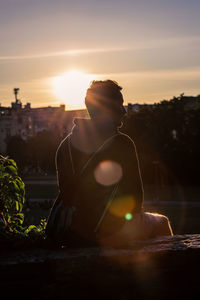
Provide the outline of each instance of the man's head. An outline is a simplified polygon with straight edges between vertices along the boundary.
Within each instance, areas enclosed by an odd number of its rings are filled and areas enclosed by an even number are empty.
[[[123,97],[121,92],[122,88],[115,81],[109,80],[103,81],[93,81],[87,91],[85,99],[85,103],[91,118],[92,119],[100,120],[109,119],[113,121],[116,126],[119,126],[123,117],[126,112],[123,106]]]

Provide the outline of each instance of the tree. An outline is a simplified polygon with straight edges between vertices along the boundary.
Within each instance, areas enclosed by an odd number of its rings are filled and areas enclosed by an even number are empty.
[[[198,171],[200,167],[199,157],[200,149],[200,129],[199,125],[200,115],[200,107],[196,104],[193,106],[188,105],[187,97],[186,99],[183,94],[177,98],[175,97],[169,101],[164,100],[159,103],[150,106],[146,105],[141,106],[139,112],[131,112],[126,118],[122,130],[133,138],[136,144],[138,151],[141,164],[143,178],[146,183],[152,183],[153,175],[153,161],[159,161],[162,166],[163,172],[173,178],[185,184],[198,184]]]
[[[21,170],[24,166],[25,166],[27,162],[26,149],[26,142],[19,136],[13,136],[9,138],[7,144],[7,151],[6,151],[8,156],[15,160],[18,165],[20,165]]]

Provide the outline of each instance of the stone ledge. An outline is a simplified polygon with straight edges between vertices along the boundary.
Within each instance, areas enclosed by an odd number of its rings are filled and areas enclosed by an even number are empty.
[[[51,260],[61,260],[74,259],[84,257],[107,257],[119,255],[121,256],[126,255],[132,255],[136,252],[145,253],[154,253],[174,251],[180,250],[199,249],[200,252],[200,234],[186,234],[184,235],[175,235],[172,237],[160,237],[152,239],[148,239],[143,241],[136,241],[130,242],[124,247],[119,249],[107,248],[90,248],[70,249],[66,247],[59,249],[46,249],[42,248],[30,249],[22,251],[20,250],[12,251],[0,254],[0,265],[7,265],[25,263],[39,263],[45,262]]]
[[[199,259],[200,255],[200,234],[194,234],[192,235],[177,235],[173,237],[162,237],[155,239],[135,242],[127,248],[119,249],[105,248],[107,249],[93,248],[71,249],[64,248],[59,250],[41,249],[31,249],[6,253],[1,253],[0,259],[1,277],[0,285],[1,291],[1,296],[8,297],[16,296],[21,298],[54,299],[83,299],[85,295],[89,299],[132,299],[139,296],[138,299],[155,298],[167,299],[185,297],[196,297],[200,295],[199,275],[200,265]],[[5,295],[2,293],[6,291]]]

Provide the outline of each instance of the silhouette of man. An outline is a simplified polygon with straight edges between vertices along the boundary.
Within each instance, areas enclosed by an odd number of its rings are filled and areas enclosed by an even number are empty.
[[[135,230],[141,231],[141,225],[143,198],[143,187],[137,153],[135,145],[131,138],[119,131],[124,116],[126,112],[123,106],[123,97],[121,92],[122,88],[114,81],[107,80],[103,81],[93,81],[87,91],[85,99],[85,103],[91,119],[75,119],[71,133],[61,142],[56,154],[56,164],[59,189],[59,194],[52,209],[48,222],[46,231],[48,236],[56,240],[65,241],[74,245],[84,243],[106,243],[106,241],[112,241],[112,237],[124,235],[123,230],[128,227],[125,224],[130,223],[128,232],[130,233],[130,226],[134,226],[135,221]]]

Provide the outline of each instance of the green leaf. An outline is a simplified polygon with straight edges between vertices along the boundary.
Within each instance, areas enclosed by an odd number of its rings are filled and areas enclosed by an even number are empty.
[[[16,213],[18,214],[14,214],[12,217],[12,218],[10,222],[15,224],[16,225],[22,225],[24,220],[24,214],[22,213]]]
[[[32,225],[28,226],[28,227],[25,231],[25,233],[29,233],[31,230],[35,229],[36,226],[35,225]]]
[[[0,165],[0,172],[2,172],[6,169],[5,168],[1,163]]]
[[[15,175],[17,175],[17,168],[11,165],[10,165],[6,167],[5,170],[6,171]]]
[[[19,211],[19,203],[20,202],[16,201],[16,211]]]

